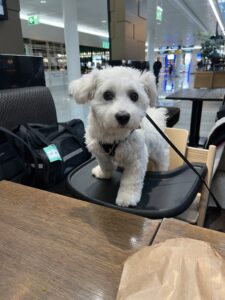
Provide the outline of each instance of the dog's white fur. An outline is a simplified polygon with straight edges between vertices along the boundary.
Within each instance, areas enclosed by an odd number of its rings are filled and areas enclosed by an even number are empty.
[[[86,143],[88,148],[96,157],[99,165],[92,170],[92,174],[98,178],[110,178],[115,167],[119,165],[124,168],[116,201],[119,206],[135,206],[139,202],[143,186],[143,182],[149,159],[153,161],[157,170],[163,171],[168,169],[168,148],[167,144],[161,136],[145,117],[146,111],[163,131],[166,125],[166,109],[158,109],[154,108],[157,94],[155,79],[151,72],[145,72],[141,74],[139,70],[125,67],[110,67],[103,70],[95,70],[88,74],[84,75],[79,79],[74,81],[70,84],[70,92],[78,103],[85,103],[90,101],[90,110],[86,132]],[[100,143],[107,143],[111,144],[116,141],[120,142],[113,157],[106,154]],[[130,115],[128,123],[121,126],[115,116],[119,112],[124,112]],[[111,100],[105,100],[103,94],[107,91],[113,92],[114,98]],[[134,90],[138,95],[138,100],[134,102],[130,99],[129,93]]]

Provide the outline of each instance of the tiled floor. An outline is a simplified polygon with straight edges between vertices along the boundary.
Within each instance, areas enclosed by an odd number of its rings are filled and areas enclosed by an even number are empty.
[[[64,71],[55,71],[51,72],[46,72],[45,75],[46,81],[46,85],[50,88],[56,107],[58,121],[61,122],[67,121],[72,119],[77,118],[81,119],[86,124],[87,117],[88,111],[88,106],[86,105],[78,105],[72,97],[70,97],[68,92],[67,73]]]

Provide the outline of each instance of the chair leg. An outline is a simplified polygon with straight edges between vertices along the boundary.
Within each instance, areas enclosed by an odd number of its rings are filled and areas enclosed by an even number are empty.
[[[197,225],[203,227],[204,225],[205,218],[206,212],[208,205],[209,193],[207,189],[205,188],[207,187],[203,187],[201,193],[201,197],[199,207],[199,216],[197,221]]]

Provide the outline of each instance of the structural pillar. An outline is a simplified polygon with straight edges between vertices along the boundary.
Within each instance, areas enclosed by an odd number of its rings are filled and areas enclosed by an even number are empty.
[[[153,72],[153,66],[155,58],[154,55],[155,43],[156,33],[157,23],[156,18],[157,0],[147,0],[147,30],[148,54],[148,60],[151,72],[152,70]]]
[[[198,61],[197,60],[197,53],[201,51],[199,50],[194,50],[192,51],[191,66],[191,71],[190,69],[191,74],[195,73],[197,70],[198,69],[197,66]]]
[[[109,7],[110,19],[110,31],[111,53],[111,60],[145,60],[145,53],[146,31],[146,17],[141,16],[140,12],[144,10],[141,6],[146,5],[146,0],[142,1],[130,0],[108,0]]]
[[[67,59],[68,82],[70,82],[75,79],[79,78],[81,76],[80,65],[80,59],[79,40],[79,36],[77,28],[77,0],[63,0],[63,7],[64,29],[64,34]]]

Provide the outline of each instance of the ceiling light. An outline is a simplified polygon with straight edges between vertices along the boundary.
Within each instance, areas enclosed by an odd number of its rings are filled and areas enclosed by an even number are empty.
[[[216,18],[218,22],[223,34],[225,35],[224,27],[220,17],[216,8],[215,4],[213,0],[209,0],[209,2]]]
[[[78,24],[78,32],[86,33],[89,34],[104,37],[109,37],[109,35],[108,31],[106,31],[95,29],[91,27],[86,26]],[[43,24],[55,27],[64,28],[64,24],[62,21],[51,19],[47,19],[40,17],[40,23]],[[20,19],[24,20],[28,20],[28,16],[26,14],[20,13]]]
[[[40,0],[40,3],[44,4],[48,1],[45,0]]]
[[[107,20],[103,20],[100,22],[104,23],[107,23]]]

